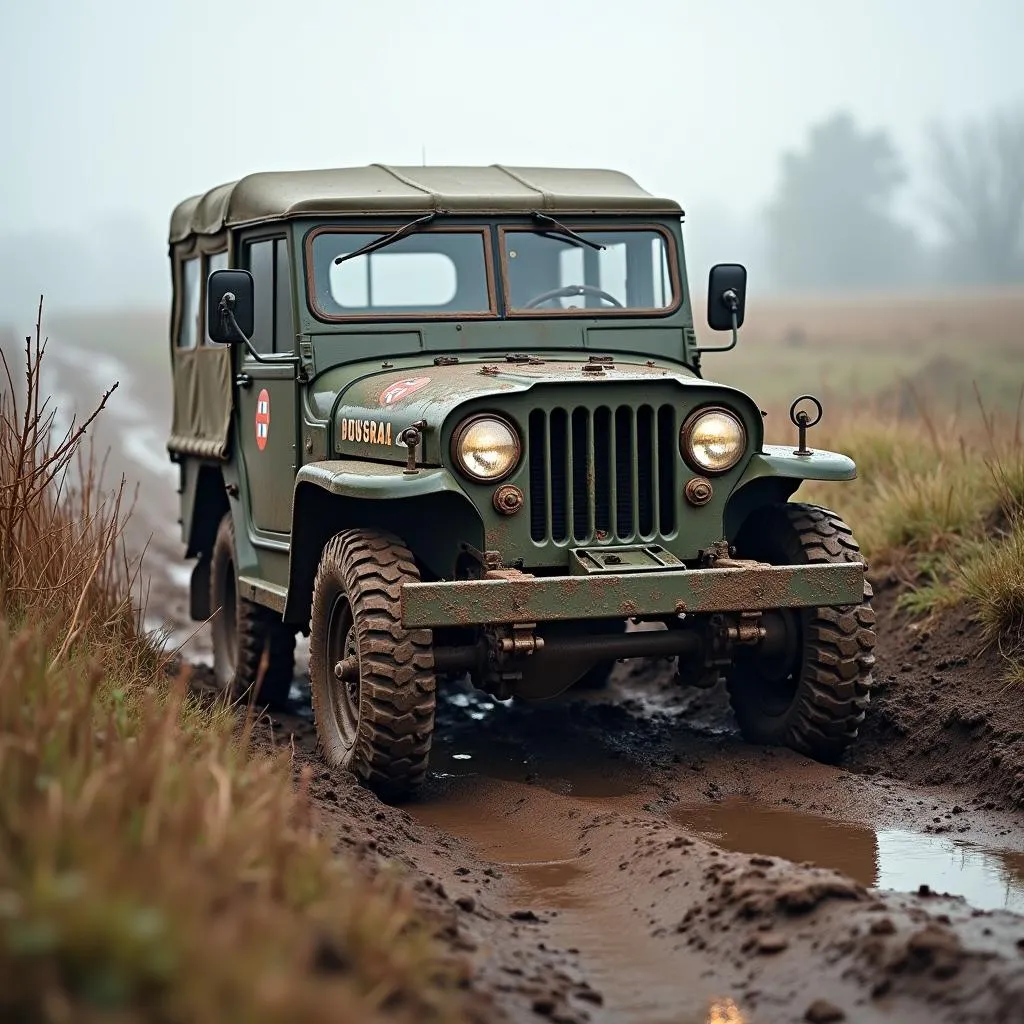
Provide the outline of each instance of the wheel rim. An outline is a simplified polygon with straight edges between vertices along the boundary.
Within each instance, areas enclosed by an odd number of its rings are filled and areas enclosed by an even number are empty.
[[[358,641],[350,603],[344,595],[339,595],[332,604],[328,625],[326,641],[326,666],[332,711],[343,743],[350,748],[354,742],[359,722],[359,676],[345,680],[336,678],[335,667],[347,658],[359,659]]]
[[[784,636],[777,654],[769,658],[760,658],[754,653],[747,655],[750,695],[756,701],[761,713],[770,717],[782,717],[788,713],[797,697],[803,672],[803,615],[778,613],[784,629]]]

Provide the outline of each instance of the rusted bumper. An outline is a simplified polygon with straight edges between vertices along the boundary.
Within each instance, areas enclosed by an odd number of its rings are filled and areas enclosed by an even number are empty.
[[[402,589],[402,623],[409,628],[670,615],[674,614],[752,611],[786,607],[808,607],[855,604],[863,599],[864,565],[860,563],[701,569],[612,575],[507,578],[406,584]]]

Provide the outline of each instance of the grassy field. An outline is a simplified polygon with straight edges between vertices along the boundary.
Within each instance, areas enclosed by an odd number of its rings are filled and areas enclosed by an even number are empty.
[[[120,490],[104,488],[82,447],[81,432],[53,441],[39,388],[39,351],[33,351],[27,389],[3,377],[0,401],[0,1019],[16,1021],[284,1022],[463,1021],[463,970],[434,938],[437,925],[422,919],[406,883],[339,855],[318,834],[304,774],[297,781],[289,756],[257,753],[235,708],[202,705],[189,692],[187,673],[170,676],[151,637],[142,634],[137,565],[120,544],[125,522]]]

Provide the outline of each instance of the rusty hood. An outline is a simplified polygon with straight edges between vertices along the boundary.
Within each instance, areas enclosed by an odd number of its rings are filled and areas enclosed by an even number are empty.
[[[330,370],[318,378],[312,405],[331,422],[331,449],[334,454],[402,462],[406,451],[401,439],[403,431],[417,421],[427,423],[420,461],[439,466],[442,426],[453,411],[466,402],[494,396],[496,412],[502,410],[504,398],[542,385],[557,384],[578,388],[597,389],[610,382],[639,383],[669,381],[683,387],[722,389],[721,385],[706,381],[676,363],[615,358],[614,363],[595,363],[577,356],[554,358],[547,356],[524,362],[489,359],[472,359],[449,365],[411,361],[400,367],[366,373],[352,380],[351,368]],[[737,392],[738,401],[750,401]]]

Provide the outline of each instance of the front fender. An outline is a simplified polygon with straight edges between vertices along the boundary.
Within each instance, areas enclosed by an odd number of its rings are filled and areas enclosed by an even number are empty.
[[[288,591],[283,619],[305,628],[309,620],[313,582],[324,546],[336,534],[344,529],[369,528],[389,532],[399,537],[411,550],[426,579],[452,578],[463,542],[482,550],[485,532],[479,514],[452,473],[445,468],[423,468],[409,475],[401,465],[351,460],[332,460],[306,464],[298,471],[294,489]]]
[[[304,484],[312,485],[331,494],[354,498],[399,500],[433,494],[452,492],[466,497],[451,472],[443,468],[422,468],[408,475],[402,465],[371,462],[351,459],[324,461],[306,464],[297,472],[295,485],[296,495]]]
[[[856,479],[857,474],[856,465],[848,456],[825,450],[811,450],[810,455],[796,455],[793,447],[781,445],[764,445],[761,452],[753,455],[737,485],[737,491],[753,480],[768,477],[778,477],[802,480],[839,481]]]
[[[857,475],[856,465],[848,456],[825,450],[812,450],[808,456],[796,455],[790,446],[764,445],[762,451],[754,454],[731,494],[725,512],[725,528],[728,539],[733,541],[746,519],[755,509],[768,504],[787,501],[803,482],[808,480],[841,482],[855,479]]]

